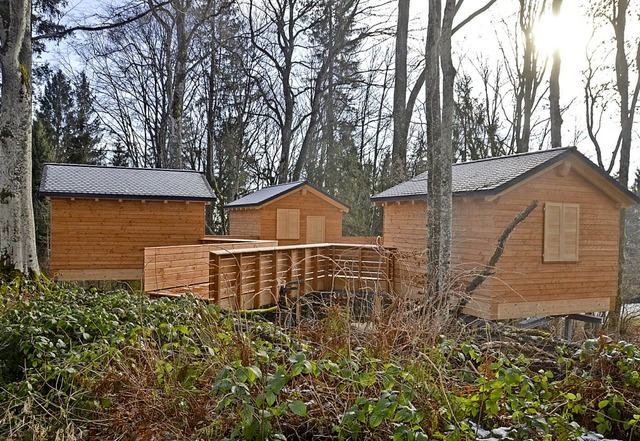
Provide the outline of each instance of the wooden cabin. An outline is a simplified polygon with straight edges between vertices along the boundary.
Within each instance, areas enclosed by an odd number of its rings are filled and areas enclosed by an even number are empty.
[[[501,319],[611,311],[617,293],[620,209],[640,202],[637,197],[610,177],[573,147],[569,147],[488,159],[453,165],[453,216],[452,265],[460,280],[467,282],[485,266],[494,252],[498,238],[515,216],[526,208],[532,200],[538,200],[538,206],[512,233],[492,277],[488,278],[474,293],[466,308],[468,314],[487,319]],[[425,274],[427,177],[424,173],[374,196],[371,201],[384,207],[384,245],[397,248],[403,254],[402,261],[397,263],[405,280],[402,292],[419,296],[424,280],[419,277]]]
[[[229,231],[231,236],[241,236],[256,237],[262,240],[277,240],[281,246],[330,242],[337,243],[342,242],[342,214],[348,212],[349,207],[334,197],[305,181],[299,181],[264,188],[225,205],[229,212]]]
[[[180,170],[144,169],[62,164],[45,164],[40,189],[40,195],[47,198],[51,204],[50,225],[50,270],[53,277],[59,280],[126,280],[141,279],[143,272],[143,253],[145,247],[198,244],[205,234],[205,205],[215,200],[213,192],[202,173]]]

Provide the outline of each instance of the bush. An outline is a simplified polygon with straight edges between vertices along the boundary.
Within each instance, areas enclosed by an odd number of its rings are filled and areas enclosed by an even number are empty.
[[[65,428],[78,418],[89,418],[101,405],[91,390],[92,384],[104,375],[112,361],[121,357],[124,348],[157,348],[163,351],[189,350],[196,353],[198,349],[190,335],[191,330],[183,324],[198,314],[199,306],[195,300],[185,299],[174,301],[165,299],[153,300],[145,296],[125,291],[101,292],[96,289],[66,288],[41,280],[29,280],[18,277],[0,286],[0,297],[5,300],[4,312],[0,318],[0,403],[6,412],[0,419],[0,434],[6,434],[29,418],[54,430]],[[29,403],[29,412],[25,413],[25,403]]]
[[[0,438],[23,439],[237,439],[260,440],[324,438],[328,439],[413,440],[436,439],[458,440],[475,439],[481,434],[504,440],[546,439],[573,440],[589,429],[612,437],[637,436],[640,425],[640,352],[632,345],[601,338],[578,345],[560,344],[542,333],[497,326],[455,331],[456,339],[425,333],[429,325],[408,310],[396,309],[397,318],[375,325],[351,324],[348,309],[328,309],[324,318],[301,323],[294,335],[255,314],[231,314],[193,298],[155,299],[122,290],[104,292],[98,289],[56,285],[41,279],[5,278],[0,285],[0,410]]]

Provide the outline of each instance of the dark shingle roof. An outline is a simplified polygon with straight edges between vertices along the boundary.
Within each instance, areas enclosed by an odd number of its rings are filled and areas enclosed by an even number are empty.
[[[236,200],[225,205],[225,208],[235,208],[256,207],[264,204],[272,200],[295,190],[305,185],[307,185],[316,190],[348,209],[348,206],[334,197],[322,190],[314,186],[305,180],[266,187]]]
[[[573,147],[565,147],[527,153],[454,164],[452,171],[452,194],[459,196],[478,193],[486,195],[496,194],[570,155],[574,155],[581,159],[593,169],[626,194],[634,198],[635,196],[596,166]],[[371,197],[372,202],[380,202],[396,200],[427,199],[427,173],[425,172],[409,180],[399,184]]]
[[[184,170],[130,168],[98,166],[63,164],[45,164],[40,187],[40,196],[46,196],[102,198],[145,199],[172,200],[210,201],[215,200],[214,193],[202,173]]]

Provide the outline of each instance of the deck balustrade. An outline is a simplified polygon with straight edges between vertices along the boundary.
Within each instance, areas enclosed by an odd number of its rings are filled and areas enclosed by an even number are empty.
[[[152,294],[177,294],[189,291],[229,309],[246,309],[257,308],[275,303],[283,287],[297,295],[302,295],[314,291],[344,290],[352,292],[365,290],[380,293],[390,293],[394,291],[395,258],[393,250],[374,245],[338,244],[316,244],[279,247],[271,243],[247,242],[243,244],[206,245],[182,247],[162,247],[145,249],[144,290]]]

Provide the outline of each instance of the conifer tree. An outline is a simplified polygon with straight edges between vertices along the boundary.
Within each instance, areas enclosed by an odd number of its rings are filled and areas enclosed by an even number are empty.
[[[46,137],[46,144],[50,147],[49,161],[82,164],[97,164],[102,162],[104,154],[98,147],[101,136],[101,128],[93,107],[93,98],[88,80],[85,74],[81,73],[75,87],[62,71],[58,70],[48,79],[43,92],[37,103],[39,109],[36,113],[36,120],[41,130],[40,137]],[[41,139],[37,142],[45,142]]]

